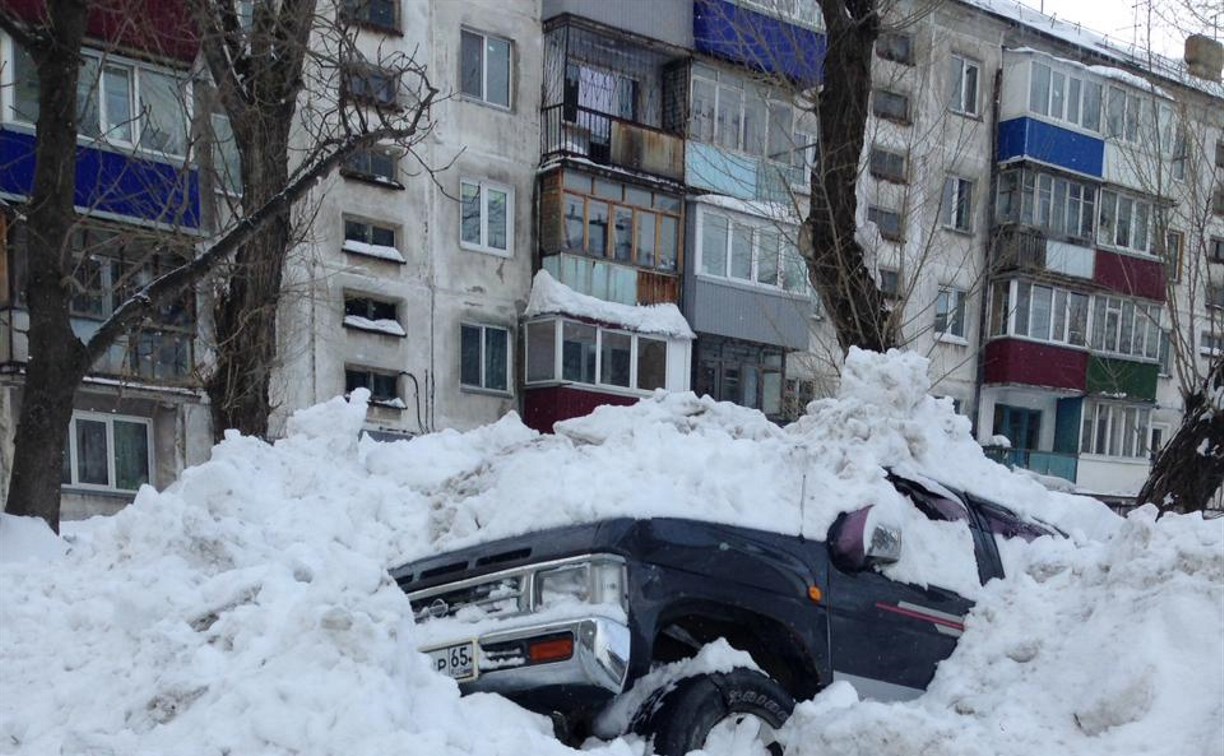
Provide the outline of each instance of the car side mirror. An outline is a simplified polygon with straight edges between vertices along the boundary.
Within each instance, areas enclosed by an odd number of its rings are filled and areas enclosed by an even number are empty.
[[[872,566],[897,562],[901,556],[902,538],[900,529],[881,522],[872,507],[868,506],[853,512],[842,514],[835,522],[830,531],[829,547],[836,563],[847,571],[861,571]]]

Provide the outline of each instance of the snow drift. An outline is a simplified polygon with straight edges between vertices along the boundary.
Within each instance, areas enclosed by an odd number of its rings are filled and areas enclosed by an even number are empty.
[[[296,414],[287,437],[273,445],[232,434],[166,492],[143,488],[133,505],[114,517],[73,524],[63,542],[11,516],[0,518],[0,754],[545,754],[570,752],[550,738],[548,722],[491,695],[460,698],[454,684],[431,671],[417,653],[408,604],[385,570],[411,558],[497,536],[604,516],[683,515],[820,536],[838,512],[872,503],[905,522],[905,552],[892,577],[971,590],[978,601],[956,654],[942,665],[929,692],[913,703],[888,705],[858,702],[849,688],[834,686],[801,708],[783,733],[794,753],[1086,754],[1222,754],[1224,694],[1224,522],[1139,513],[1124,521],[1093,500],[1052,492],[987,460],[950,403],[930,398],[926,362],[914,355],[851,353],[838,399],[814,402],[801,422],[779,429],[756,412],[687,394],[657,394],[631,407],[602,409],[541,437],[512,416],[468,433],[446,431],[391,445],[358,438],[366,398],[361,391]],[[883,476],[886,466],[970,490],[1056,524],[1072,538],[1008,545],[1009,579],[976,587],[959,530],[916,520]],[[647,745],[631,738],[587,745],[594,753],[641,755]]]

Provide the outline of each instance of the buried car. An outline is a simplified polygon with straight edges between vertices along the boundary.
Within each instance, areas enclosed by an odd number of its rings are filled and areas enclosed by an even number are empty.
[[[656,753],[677,756],[704,747],[713,730],[748,719],[765,739],[788,718],[796,700],[808,699],[833,680],[848,680],[866,697],[893,701],[918,695],[932,679],[937,663],[952,653],[972,601],[954,590],[893,580],[878,568],[897,562],[904,547],[900,528],[884,521],[872,506],[839,515],[824,541],[689,518],[612,519],[533,532],[419,560],[391,571],[411,602],[423,645],[436,670],[457,680],[463,692],[497,692],[527,708],[551,716],[560,738],[577,743],[589,735],[616,736],[598,716],[656,666],[694,657],[704,646],[720,639],[751,656],[757,667],[687,677],[648,696],[632,719],[633,730],[652,739]],[[1048,526],[1022,518],[1001,505],[931,483],[890,475],[893,486],[929,521],[962,523],[969,529],[979,582],[1004,576],[996,537],[1035,537],[1056,532]]]

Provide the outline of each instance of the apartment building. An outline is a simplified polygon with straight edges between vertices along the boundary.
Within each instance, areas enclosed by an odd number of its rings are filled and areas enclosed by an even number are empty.
[[[71,232],[72,253],[79,259],[78,287],[71,301],[72,329],[79,337],[88,338],[128,293],[189,256],[203,233],[200,176],[190,149],[191,68],[198,50],[174,5],[154,5],[147,23],[125,24],[102,12],[90,16],[78,98],[79,126],[76,203],[83,217]],[[194,371],[198,354],[196,301],[186,296],[120,338],[95,366],[75,397],[63,472],[63,516],[69,518],[115,511],[128,502],[141,484],[168,485],[185,465],[204,459],[211,441],[207,409]],[[27,239],[18,210],[31,191],[34,169],[34,129],[38,114],[38,83],[31,59],[8,35],[0,34],[0,472],[7,481],[26,365],[31,356],[23,288],[26,272]],[[8,3],[8,11],[30,20],[39,14],[39,2]]]
[[[360,154],[320,185],[309,202],[312,229],[293,257],[280,325],[282,363],[274,381],[274,436],[292,411],[363,386],[373,393],[366,431],[378,439],[488,423],[514,410],[539,431],[605,404],[629,404],[657,390],[690,390],[755,408],[784,423],[834,386],[841,353],[796,249],[819,148],[810,95],[820,82],[824,37],[814,0],[509,0],[344,0],[337,9],[356,20],[361,51],[416,55],[444,95],[430,110],[436,130],[410,156],[387,144]],[[1202,362],[1220,350],[1224,247],[1221,88],[1021,8],[983,0],[948,0],[900,26],[885,25],[875,50],[870,117],[859,185],[860,235],[873,273],[897,310],[906,347],[930,357],[936,394],[950,399],[998,459],[1122,502],[1135,494],[1156,448],[1181,417],[1175,355]],[[83,397],[105,388],[124,401],[122,416],[148,419],[150,481],[158,485],[205,452],[210,434],[190,375],[191,353],[180,381],[159,366],[155,382],[133,368],[100,368]],[[19,397],[22,311],[11,272],[4,302],[7,418]],[[20,66],[3,66],[4,148],[31,132],[16,106]],[[156,69],[187,74],[190,49]],[[205,209],[217,193],[193,189]],[[172,203],[191,220],[191,201]],[[3,39],[4,61],[18,53]]]

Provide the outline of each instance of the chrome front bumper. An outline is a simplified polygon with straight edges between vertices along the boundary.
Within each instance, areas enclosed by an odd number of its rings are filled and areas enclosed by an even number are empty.
[[[526,625],[483,634],[476,638],[476,677],[459,682],[464,692],[486,691],[507,694],[541,688],[564,687],[596,688],[615,694],[623,691],[630,653],[630,631],[623,622],[602,617],[584,617],[576,619]],[[528,643],[534,639],[560,636],[570,633],[574,642],[572,655],[568,659],[541,663],[529,663],[526,650]],[[432,642],[429,647],[435,649],[448,644]],[[522,649],[520,653],[514,654],[514,648]]]

